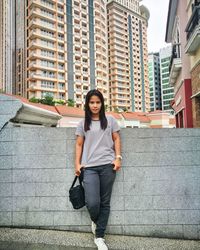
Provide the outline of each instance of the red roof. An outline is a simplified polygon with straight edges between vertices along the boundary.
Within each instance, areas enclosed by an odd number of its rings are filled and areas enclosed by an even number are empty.
[[[147,114],[149,115],[154,114],[169,114],[169,112],[161,110],[157,110],[153,111],[151,111]]]
[[[12,96],[20,100],[24,103],[41,108],[57,113],[63,116],[83,117],[84,117],[85,113],[82,109],[74,107],[70,107],[65,105],[61,105],[55,106],[46,105],[39,103],[35,103],[29,102],[29,100],[23,97],[15,95],[7,94],[4,95]],[[119,120],[123,119],[122,118],[122,116],[127,120],[139,120],[140,122],[149,123],[150,121],[151,120],[147,117],[148,113],[142,112],[128,112],[118,113],[111,111],[110,112],[106,112],[106,114],[111,115],[115,118]],[[158,113],[163,112],[158,110],[150,113]]]
[[[57,105],[59,106],[55,106],[55,107],[59,114],[63,116],[67,116],[84,117],[85,113],[82,109],[75,107],[71,107],[63,105]]]
[[[106,112],[106,114],[111,115],[115,118],[121,120],[122,118],[120,114],[112,111],[108,112]]]
[[[147,122],[147,123],[151,120],[146,116],[147,114],[148,113],[141,112],[125,112],[121,113],[126,120],[138,120],[142,122]]]
[[[138,118],[141,122],[145,123],[149,123],[150,121],[150,119],[148,117],[144,116],[138,116]]]
[[[55,107],[56,106],[52,106],[39,103],[35,103],[31,102],[27,99],[23,97],[17,95],[7,94],[6,94],[2,93],[5,95],[11,96],[16,98],[17,99],[21,100],[23,103],[26,103],[30,105],[38,107],[44,109],[48,110],[55,113],[58,113]]]

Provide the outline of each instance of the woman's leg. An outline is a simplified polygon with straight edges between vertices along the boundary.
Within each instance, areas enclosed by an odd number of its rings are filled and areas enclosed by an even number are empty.
[[[108,220],[110,211],[110,204],[112,189],[113,185],[116,175],[116,171],[113,170],[113,166],[112,164],[108,164],[108,165],[101,166],[99,167],[100,173],[99,171],[100,183],[100,209],[98,218],[96,222],[97,227],[96,230],[96,237],[99,238],[103,238],[104,236]]]
[[[98,169],[93,167],[91,168],[85,168],[84,171],[83,183],[85,192],[85,198],[86,206],[89,212],[91,220],[95,222],[95,224],[99,215],[100,207],[100,182],[99,178]]]

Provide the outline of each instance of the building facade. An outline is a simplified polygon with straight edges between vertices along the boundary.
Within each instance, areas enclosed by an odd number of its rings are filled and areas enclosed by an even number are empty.
[[[187,0],[187,19],[188,19],[185,31],[186,31],[186,42],[185,53],[189,56],[190,60],[191,84],[192,84],[192,97],[191,95],[192,103],[193,127],[200,127],[200,1],[198,0]]]
[[[160,70],[160,64],[159,53],[150,53],[148,56],[148,61],[149,79],[150,98],[150,109],[151,111],[160,110],[162,109],[161,90]]]
[[[86,94],[90,89],[97,88],[103,93],[106,105],[111,109],[145,112],[150,110],[148,71],[147,30],[149,12],[146,7],[139,5],[140,0],[118,0],[114,1],[98,0],[29,0],[25,1],[15,0],[0,1],[1,21],[1,69],[0,67],[2,88],[7,93],[13,93],[28,98],[42,98],[49,95],[56,99],[65,101],[70,99],[74,101],[76,107],[83,108]]]
[[[159,53],[160,57],[160,68],[161,86],[161,93],[162,105],[162,109],[163,111],[167,111],[173,113],[173,110],[171,106],[171,102],[174,98],[174,88],[171,84],[170,86],[169,75],[169,69],[172,51],[171,46],[170,46],[160,49]]]
[[[0,91],[12,94],[13,93],[15,93],[15,0],[2,0],[4,1],[0,1]]]
[[[46,94],[50,95],[55,99],[66,100],[70,99],[74,100],[76,106],[83,108],[85,96],[89,89],[96,88],[102,92],[105,98],[105,103],[108,104],[108,89],[107,50],[106,6],[106,1],[90,0],[81,1],[79,0],[70,0],[66,1],[62,0],[32,0],[24,1],[24,6],[18,1],[18,16],[21,15],[21,19],[17,19],[17,31],[21,40],[17,41],[17,94],[30,98],[34,97],[39,98],[43,98]]]
[[[26,1],[24,1],[16,0],[16,51],[16,75],[15,80],[16,78],[15,85],[15,94],[27,97],[27,85],[26,81],[27,71],[27,59],[26,61],[27,56],[26,49],[27,49],[26,36],[26,20],[27,20],[25,16],[26,10]]]
[[[172,55],[170,63],[170,84],[174,86],[174,97],[173,108],[175,112],[176,118],[176,127],[181,128],[179,127],[189,128],[193,127],[192,116],[192,111],[191,94],[192,92],[191,87],[190,64],[189,56],[185,54],[186,38],[185,30],[187,23],[187,17],[186,12],[187,4],[187,0],[173,0],[175,1],[170,0],[169,4],[167,25],[166,32],[166,42],[172,43]]]
[[[27,97],[30,98],[34,97],[39,98],[43,98],[46,94],[50,95],[56,99],[67,99],[67,64],[65,56],[67,51],[65,29],[66,31],[66,7],[63,1],[54,1],[42,0],[40,1],[28,1],[28,5],[26,7],[27,16],[25,17],[27,22],[26,31],[27,36],[25,38],[27,46],[26,64],[27,68],[27,77],[25,81],[27,88]]]
[[[108,57],[109,77],[110,99],[110,105],[113,110],[144,111],[150,111],[149,87],[148,74],[148,62],[147,39],[147,28],[149,15],[149,11],[143,6],[139,6],[139,0],[134,1],[130,0],[115,0],[117,1],[109,0],[107,6],[108,41]]]
[[[68,98],[75,100],[77,107],[84,107],[84,100],[88,90],[96,88],[101,91],[104,96],[106,105],[109,101],[108,75],[107,52],[107,37],[106,14],[106,0],[98,1],[100,0],[75,0],[71,1],[67,1],[67,59],[68,65],[67,69],[68,79]]]

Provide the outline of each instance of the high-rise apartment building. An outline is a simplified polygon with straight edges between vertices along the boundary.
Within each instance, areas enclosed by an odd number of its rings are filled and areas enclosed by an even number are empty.
[[[26,29],[26,20],[27,20],[25,15],[26,11],[26,1],[16,0],[16,24],[15,22],[16,28],[16,69],[15,94],[20,95],[27,97],[27,85],[25,81],[26,81],[27,71],[26,72],[27,66],[26,68],[27,62],[26,58],[28,52],[26,53],[27,46],[26,37],[27,36]]]
[[[67,100],[72,99],[77,107],[83,108],[85,96],[89,89],[97,88],[102,92],[105,98],[105,103],[114,109],[136,111],[150,111],[148,72],[147,31],[149,13],[145,6],[139,6],[139,0],[119,0],[115,1],[97,0],[29,0],[25,1],[15,0],[11,1],[6,0],[0,2],[1,6],[1,46],[1,67],[1,82],[6,92],[10,92],[3,78],[7,77],[6,82],[13,86],[13,93],[29,98],[42,98],[48,94],[56,99]],[[5,19],[9,17],[13,26],[5,28]],[[5,41],[9,41],[9,56],[6,57],[5,48]],[[14,37],[13,27],[15,27],[16,37]],[[12,53],[11,44],[15,46]],[[14,77],[11,82],[11,71]]]
[[[171,58],[172,53],[172,49],[171,46],[167,46],[169,47],[163,48],[161,49],[159,53],[160,57],[160,68],[161,84],[161,88],[162,110],[164,111],[168,111],[173,113],[173,110],[171,106],[171,102],[174,98],[174,87],[170,85],[169,80],[169,69]]]
[[[162,109],[161,93],[161,89],[160,72],[160,64],[159,53],[150,53],[148,57],[148,61],[149,77],[150,98],[150,109],[151,111],[160,110]]]
[[[1,0],[0,3],[0,90],[11,94],[15,92],[15,0]]]
[[[103,94],[105,98],[105,103],[108,104],[108,91],[107,48],[106,8],[106,1],[75,0],[71,1],[57,0],[32,0],[24,1],[25,6],[19,4],[21,1],[17,0],[18,4],[18,14],[22,16],[17,21],[17,31],[21,39],[17,43],[17,93],[30,98],[32,97],[41,98],[48,94],[52,96],[56,99],[66,100],[70,99],[74,100],[77,107],[83,107],[85,96],[89,89],[98,88]]]
[[[143,6],[139,6],[139,0],[109,0],[107,6],[108,41],[108,58],[109,76],[110,98],[110,104],[113,110],[118,109],[118,110],[141,111],[150,111],[148,69],[147,32],[147,28],[149,15],[149,12],[147,8]]]
[[[34,97],[41,98],[48,94],[52,96],[56,99],[67,99],[67,61],[66,54],[67,56],[66,31],[66,7],[64,1],[36,0],[28,0],[26,7],[26,14],[25,18],[26,22],[25,33],[25,46],[27,46],[27,54],[25,54],[27,72],[26,70],[25,88],[27,91],[27,97],[29,98]]]
[[[83,107],[84,103],[84,99],[88,91],[88,90],[96,88],[100,90],[104,96],[106,105],[109,97],[108,90],[109,90],[108,85],[107,46],[107,37],[106,14],[106,0],[74,0],[72,1],[67,1],[67,60],[68,66],[67,70],[68,80],[67,78],[68,86],[68,98],[75,100],[77,107]]]

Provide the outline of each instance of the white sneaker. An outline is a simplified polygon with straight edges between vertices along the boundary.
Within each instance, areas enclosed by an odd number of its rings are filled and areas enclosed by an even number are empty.
[[[96,232],[96,225],[92,220],[91,227],[92,232],[95,236]]]
[[[105,239],[101,238],[96,238],[95,237],[94,242],[97,246],[98,248],[98,250],[108,250],[108,248],[105,243]]]

